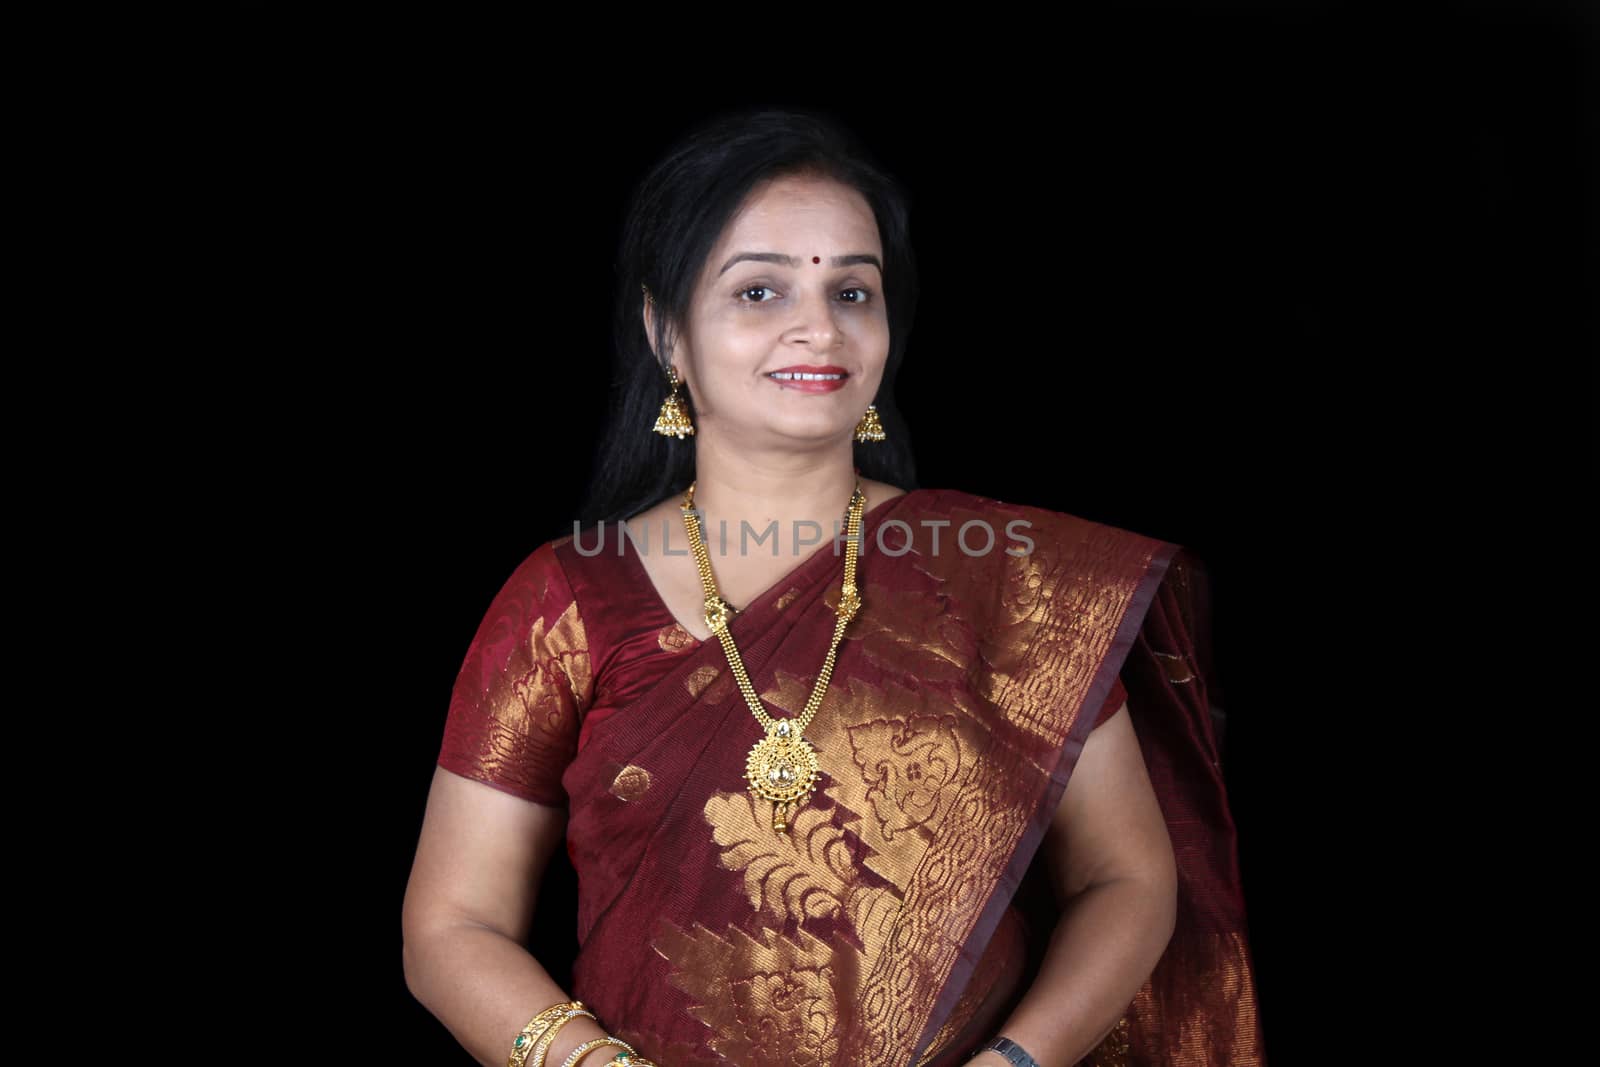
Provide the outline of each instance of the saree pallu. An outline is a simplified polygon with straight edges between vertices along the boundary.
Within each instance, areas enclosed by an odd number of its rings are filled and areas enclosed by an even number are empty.
[[[1173,940],[1118,1026],[1082,1064],[1264,1065],[1237,862],[1211,699],[1204,568],[1179,546],[1058,512],[948,490],[918,489],[882,502],[864,516],[857,582],[865,605],[846,628],[827,693],[805,736],[817,748],[822,776],[783,834],[772,831],[772,806],[746,790],[746,757],[763,732],[738,689],[719,640],[696,641],[663,604],[628,538],[612,523],[541,545],[507,582],[480,626],[454,689],[439,765],[527,799],[569,809],[566,846],[580,885],[572,990],[611,1031],[663,1066],[945,1067],[963,1063],[998,1030],[1026,991],[1058,913],[1040,885],[1036,854],[1090,731],[1127,703],[1179,862],[1179,912]],[[729,626],[754,688],[772,714],[799,717],[827,652],[843,577],[843,540],[821,547],[733,616]]]

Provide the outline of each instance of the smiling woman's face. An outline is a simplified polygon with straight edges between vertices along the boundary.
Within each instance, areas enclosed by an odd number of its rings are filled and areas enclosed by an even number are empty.
[[[835,442],[850,435],[878,390],[891,344],[883,288],[881,240],[871,206],[857,190],[827,179],[789,177],[757,187],[723,233],[697,283],[681,345],[673,360],[693,398],[698,433],[723,434],[745,446]],[[842,373],[838,381],[785,380],[774,371]]]

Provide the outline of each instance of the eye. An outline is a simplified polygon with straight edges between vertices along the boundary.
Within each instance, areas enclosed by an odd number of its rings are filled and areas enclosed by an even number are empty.
[[[748,294],[753,292],[772,291],[768,286],[761,285],[747,287],[741,290],[737,296],[742,300]],[[757,303],[770,302],[765,300],[751,300],[742,302]]]
[[[872,296],[871,291],[863,287],[855,287],[843,291],[847,293],[857,293],[861,294],[858,299],[846,302],[854,304],[864,304],[869,302]]]

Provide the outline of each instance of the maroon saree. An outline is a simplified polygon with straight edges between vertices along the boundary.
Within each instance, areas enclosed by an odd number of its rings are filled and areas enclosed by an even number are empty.
[[[611,524],[540,545],[512,575],[484,617],[454,688],[438,765],[536,803],[568,808],[567,851],[580,880],[573,989],[608,1029],[663,1066],[948,1067],[962,1063],[1002,1025],[1025,991],[1055,916],[1018,894],[1089,733],[1126,703],[1169,826],[1180,872],[1179,918],[1172,942],[1120,1025],[1084,1063],[1237,1067],[1264,1064],[1238,870],[1210,698],[1204,570],[1179,546],[1058,512],[947,490],[919,489],[883,502],[865,515],[858,581],[865,604],[845,632],[827,695],[806,735],[818,751],[823,776],[784,836],[771,830],[771,807],[745,790],[745,756],[763,733],[736,686],[719,641],[695,641],[656,594],[633,545]],[[800,715],[827,650],[843,573],[843,544],[825,544],[732,617],[731,630],[757,693],[780,716]]]

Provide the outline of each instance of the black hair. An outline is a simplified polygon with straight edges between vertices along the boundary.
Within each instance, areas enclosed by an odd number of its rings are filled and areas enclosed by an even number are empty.
[[[889,353],[875,405],[886,432],[886,441],[854,443],[854,461],[863,476],[911,490],[917,487],[909,431],[894,401],[894,382],[907,345],[918,293],[917,271],[909,233],[910,191],[877,163],[855,134],[829,115],[808,109],[766,107],[722,112],[696,126],[664,154],[635,186],[622,228],[617,259],[611,392],[605,427],[594,454],[588,490],[578,518],[581,525],[626,519],[667,496],[684,491],[694,477],[694,438],[667,438],[651,429],[669,389],[666,366],[652,350],[641,319],[646,286],[662,321],[661,353],[668,353],[678,324],[687,321],[694,284],[724,228],[755,186],[776,178],[805,175],[829,178],[859,190],[874,211],[882,246],[884,295],[890,331]],[[692,418],[692,401],[685,387],[679,393]]]

